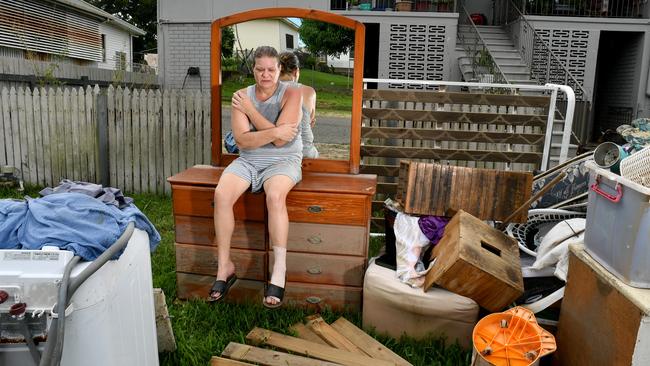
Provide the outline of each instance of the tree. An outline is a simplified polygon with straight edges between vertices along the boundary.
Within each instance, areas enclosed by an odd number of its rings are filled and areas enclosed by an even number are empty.
[[[222,30],[221,45],[222,43],[222,57],[229,58],[233,56],[234,44],[235,40],[234,33],[232,27],[223,27]]]
[[[336,25],[319,21],[304,19],[299,29],[299,33],[300,37],[310,51],[316,54],[324,54],[331,55],[336,57],[343,53],[348,52],[354,44],[354,30]]]
[[[132,24],[145,31],[145,35],[134,38],[133,45],[134,61],[139,62],[143,60],[145,53],[155,53],[157,49],[157,0],[86,0],[91,4]]]

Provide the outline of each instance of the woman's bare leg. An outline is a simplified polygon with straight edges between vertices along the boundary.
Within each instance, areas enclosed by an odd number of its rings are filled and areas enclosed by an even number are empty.
[[[228,277],[235,272],[235,267],[230,257],[230,245],[234,227],[234,217],[233,206],[238,199],[249,187],[250,183],[244,179],[234,174],[226,173],[221,176],[214,194],[214,223],[217,245],[218,243],[218,261],[217,280],[221,280],[226,281]],[[209,295],[215,299],[219,298],[222,294],[214,292]]]
[[[281,175],[270,177],[264,184],[264,189],[266,196],[266,201],[268,212],[268,223],[271,247],[274,247],[275,257],[274,266],[270,282],[276,286],[284,288],[285,284],[286,262],[286,252],[288,236],[288,229],[289,225],[286,202],[287,193],[296,185],[293,180],[287,176]],[[264,300],[269,304],[275,304],[280,301],[274,297],[268,297]]]

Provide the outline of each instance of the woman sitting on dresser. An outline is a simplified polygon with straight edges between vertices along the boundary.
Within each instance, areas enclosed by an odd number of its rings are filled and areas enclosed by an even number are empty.
[[[236,92],[233,96],[231,118],[233,134],[241,155],[225,169],[215,190],[214,222],[218,249],[218,266],[217,277],[210,291],[210,301],[222,300],[236,280],[235,267],[230,257],[230,244],[234,228],[233,205],[250,186],[253,192],[265,190],[270,240],[274,253],[274,264],[270,282],[265,291],[263,305],[270,308],[280,307],[284,294],[286,266],[286,251],[289,225],[286,203],[287,194],[301,179],[302,143],[299,132],[302,115],[302,94],[300,89],[279,81],[280,72],[279,55],[273,47],[263,46],[254,51],[254,72],[255,84]]]

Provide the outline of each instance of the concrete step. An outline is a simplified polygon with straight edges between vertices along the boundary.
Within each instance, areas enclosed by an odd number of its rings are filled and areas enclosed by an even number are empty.
[[[487,44],[487,48],[491,51],[489,52],[496,51],[511,51],[515,52],[519,52],[515,49],[513,44]]]
[[[505,70],[499,65],[499,67],[509,80],[528,80],[530,79],[529,75],[530,76],[529,72],[525,71],[512,72],[508,72]]]
[[[503,34],[499,33],[484,33],[486,34],[481,34],[481,38],[485,40],[510,40],[510,38],[508,34],[504,33]],[[468,39],[474,39],[478,38],[474,32],[461,32],[460,34],[463,38]]]
[[[529,75],[529,71],[527,66],[522,64],[513,64],[501,63],[497,61],[496,62],[502,71],[503,72],[507,74],[522,74]]]
[[[521,59],[521,57],[519,51],[515,49],[508,49],[498,50],[496,49],[494,50],[490,48],[490,52],[495,59]]]
[[[484,26],[478,25],[480,26],[476,26],[477,29],[481,34],[486,33],[498,33],[507,34],[506,30],[503,27],[499,26]]]

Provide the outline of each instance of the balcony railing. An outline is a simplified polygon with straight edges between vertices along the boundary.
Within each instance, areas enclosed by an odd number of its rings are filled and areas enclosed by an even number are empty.
[[[455,0],[414,0],[410,1],[394,0],[360,0],[356,1],[346,0],[330,0],[330,10],[356,10],[392,11],[433,12],[453,12],[455,8]]]
[[[558,16],[591,17],[599,17],[638,18],[643,17],[646,0],[517,0],[515,2],[525,15]]]

